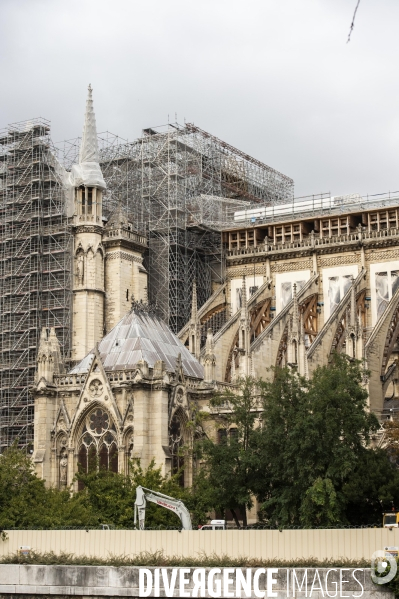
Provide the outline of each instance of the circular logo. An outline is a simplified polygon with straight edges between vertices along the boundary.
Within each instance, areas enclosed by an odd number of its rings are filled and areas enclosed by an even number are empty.
[[[397,562],[394,556],[388,553],[383,550],[379,550],[374,552],[371,559],[371,576],[372,580],[375,584],[382,585],[387,583],[394,579],[397,572]]]

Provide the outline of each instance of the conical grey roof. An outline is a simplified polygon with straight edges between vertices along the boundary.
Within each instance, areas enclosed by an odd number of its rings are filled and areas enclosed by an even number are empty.
[[[158,360],[164,361],[167,372],[174,372],[176,367],[176,361],[180,353],[183,370],[186,376],[203,379],[204,375],[203,367],[198,361],[172,332],[166,324],[157,316],[141,310],[134,309],[121,320],[100,342],[98,348],[103,365],[106,371],[113,371],[133,368],[140,360],[145,360],[151,369]],[[84,373],[88,371],[94,356],[93,350],[76,366],[71,370],[71,374]]]

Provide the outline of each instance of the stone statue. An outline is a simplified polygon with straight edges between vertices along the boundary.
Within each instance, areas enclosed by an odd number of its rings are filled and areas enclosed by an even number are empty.
[[[80,254],[77,260],[77,274],[78,284],[83,285],[84,269],[84,259],[82,254]]]
[[[67,470],[68,462],[67,457],[64,453],[61,457],[60,462],[60,481],[61,485],[66,485],[67,483]]]

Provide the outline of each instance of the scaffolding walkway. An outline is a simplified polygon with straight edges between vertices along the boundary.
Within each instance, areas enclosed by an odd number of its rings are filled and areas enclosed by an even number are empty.
[[[0,312],[2,325],[0,331],[0,452],[17,439],[20,446],[29,448],[33,442],[33,400],[29,389],[34,380],[39,339],[42,326],[54,327],[65,357],[69,357],[70,346],[71,298],[71,249],[72,237],[64,214],[65,200],[63,187],[55,168],[54,148],[51,143],[49,122],[44,119],[36,119],[11,125],[0,133]]]

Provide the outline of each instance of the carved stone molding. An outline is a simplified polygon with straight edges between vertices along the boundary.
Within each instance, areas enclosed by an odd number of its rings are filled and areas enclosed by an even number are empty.
[[[126,252],[121,251],[118,251],[114,252],[106,253],[105,259],[107,260],[120,259],[132,262],[135,262],[141,265],[142,265],[143,260],[141,257],[135,256]]]
[[[366,255],[366,261],[369,262],[373,262],[386,261],[390,260],[397,259],[399,258],[399,249],[394,249],[396,250],[390,250],[374,252],[367,252]]]
[[[278,262],[271,265],[271,271],[276,273],[281,272],[287,272],[299,270],[305,270],[312,269],[313,263],[311,259],[299,261],[283,262]]]
[[[244,275],[248,277],[253,276],[255,271],[255,275],[265,276],[265,267],[261,264],[256,265],[254,270],[253,264],[248,264],[248,266],[240,266],[232,267],[227,269],[227,276],[229,279],[238,278],[242,278]]]
[[[79,225],[75,227],[74,228],[75,233],[79,234],[80,233],[93,233],[101,235],[103,234],[103,227],[98,225]]]
[[[324,268],[332,266],[339,266],[353,264],[360,264],[361,260],[359,254],[355,253],[348,254],[336,256],[332,256],[327,258],[319,257],[318,262],[321,268]]]

